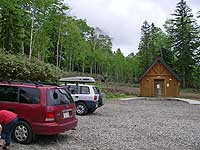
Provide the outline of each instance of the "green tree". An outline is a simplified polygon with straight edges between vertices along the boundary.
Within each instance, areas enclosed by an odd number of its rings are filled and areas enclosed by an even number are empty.
[[[199,42],[198,38],[198,34],[196,22],[193,17],[192,11],[188,6],[184,0],[182,0],[178,3],[177,4],[176,9],[174,14],[172,14],[173,18],[173,19],[168,20],[167,28],[166,28],[169,35],[172,40],[172,49],[174,54],[176,58],[175,62],[177,70],[182,79],[182,84],[183,88],[191,86],[192,81],[192,77],[193,67],[195,64],[195,52],[197,48],[197,42]]]
[[[150,64],[151,63],[149,59],[150,53],[149,47],[150,35],[150,26],[148,22],[146,21],[144,21],[144,22],[141,29],[141,37],[138,50],[139,50],[139,54],[140,58],[139,59],[140,63],[140,67],[144,69],[146,69]]]
[[[1,47],[4,51],[16,53],[19,52],[20,46],[20,42],[21,38],[20,34],[22,15],[22,10],[20,4],[23,2],[20,0],[11,0],[9,1],[5,0],[1,0],[0,3],[0,32],[1,30],[0,39],[0,49]]]
[[[139,51],[136,55],[136,57],[139,63],[140,68],[139,71],[140,72],[139,74],[143,73],[152,63],[158,56],[162,57],[167,63],[171,64],[172,60],[173,60],[172,53],[170,50],[170,47],[171,43],[169,37],[159,28],[154,25],[154,23],[153,22],[150,26],[147,21],[145,21],[141,29],[142,33],[138,49]]]

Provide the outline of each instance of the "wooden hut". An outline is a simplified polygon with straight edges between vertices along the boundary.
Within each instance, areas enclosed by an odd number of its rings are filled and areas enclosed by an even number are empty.
[[[178,97],[179,95],[179,91],[180,81],[178,77],[175,74],[164,62],[159,56],[153,63],[144,73],[140,78],[140,96],[151,97]]]

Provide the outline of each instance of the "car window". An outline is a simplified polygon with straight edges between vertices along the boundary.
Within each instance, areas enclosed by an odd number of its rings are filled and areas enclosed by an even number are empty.
[[[70,94],[64,89],[51,89],[47,90],[47,105],[50,106],[63,105],[70,104],[74,103],[74,102]]]
[[[95,87],[93,87],[94,93],[96,94],[100,94],[100,92],[99,88]]]
[[[18,87],[10,86],[0,86],[0,101],[13,102],[17,102],[18,91]]]
[[[75,85],[69,85],[66,87],[68,91],[72,94],[77,94],[78,92],[78,87]]]
[[[90,92],[89,87],[85,86],[79,86],[79,93],[82,94],[90,94]]]
[[[21,87],[23,88],[20,88],[19,102],[21,103],[34,104],[38,104],[40,101],[40,90],[35,88]]]

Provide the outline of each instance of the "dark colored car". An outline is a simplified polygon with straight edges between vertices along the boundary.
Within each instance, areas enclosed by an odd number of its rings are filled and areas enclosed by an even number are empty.
[[[13,136],[16,142],[26,144],[32,141],[35,134],[42,135],[52,135],[64,132],[68,130],[74,129],[77,125],[76,111],[76,107],[74,102],[71,96],[64,88],[52,85],[36,84],[31,83],[9,82],[0,82],[0,110],[7,110],[12,111],[18,114],[19,121],[13,132]]]

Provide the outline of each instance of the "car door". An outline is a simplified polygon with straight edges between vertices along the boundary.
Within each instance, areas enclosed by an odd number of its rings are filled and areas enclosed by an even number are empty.
[[[7,110],[17,113],[16,107],[18,104],[18,87],[14,86],[6,85],[0,85],[0,110]]]
[[[36,88],[12,86],[6,85],[8,86],[3,86],[5,85],[1,86],[0,87],[0,109],[8,110],[18,114],[18,117],[23,119],[29,122],[29,123],[33,122],[37,122],[41,121],[41,118],[40,118],[42,111],[41,112],[40,97],[40,90]]]
[[[42,122],[42,118],[41,114],[43,114],[44,109],[43,111],[41,104],[41,92],[39,88],[27,87],[19,87],[19,102],[17,106],[14,108],[16,109],[18,114],[19,114],[19,117],[24,119],[30,122],[31,123],[38,122]]]
[[[91,91],[89,86],[86,86],[82,85],[78,87],[78,94],[79,92],[77,99],[80,100],[89,101],[93,100],[93,95],[92,91]]]
[[[67,87],[67,91],[69,91],[72,97],[75,102],[79,100],[78,87],[77,85],[67,85],[66,89]]]

